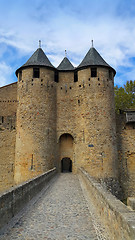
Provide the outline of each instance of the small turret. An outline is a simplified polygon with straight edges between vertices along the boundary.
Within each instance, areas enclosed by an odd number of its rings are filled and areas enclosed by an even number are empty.
[[[67,57],[67,53],[65,49],[65,56],[64,58],[57,68],[58,72],[58,76],[59,82],[63,83],[62,82],[65,84],[65,83],[74,82],[74,69],[75,69],[74,67]]]
[[[106,67],[110,69],[114,72],[114,76],[116,73],[116,71],[107,63],[105,61],[93,46],[89,49],[89,50],[84,58],[77,68],[80,69],[88,67]]]
[[[64,57],[64,58],[57,68],[59,71],[73,71],[74,69],[74,67],[67,57]]]
[[[29,67],[34,67],[32,66],[41,67],[46,67],[55,69],[54,68],[54,67],[49,60],[42,49],[43,48],[38,48],[28,60],[28,61],[19,68],[16,71],[16,75],[17,75],[19,71]]]

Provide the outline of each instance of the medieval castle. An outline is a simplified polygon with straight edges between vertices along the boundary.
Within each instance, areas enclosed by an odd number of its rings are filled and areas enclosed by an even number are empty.
[[[114,69],[106,63],[94,47],[92,46],[78,67],[74,68],[66,55],[60,64],[57,68],[53,66],[40,46],[24,65],[17,69],[16,74],[19,81],[0,88],[0,190],[4,191],[8,189],[13,185],[21,183],[50,169],[55,166],[59,172],[64,171],[71,171],[75,174],[80,166],[88,170],[91,176],[104,181],[114,183],[114,181],[118,181],[121,187],[124,198],[131,196],[135,196],[135,133],[134,124],[135,120],[132,116],[133,112],[127,111],[115,117],[114,98],[114,77],[116,73]]]

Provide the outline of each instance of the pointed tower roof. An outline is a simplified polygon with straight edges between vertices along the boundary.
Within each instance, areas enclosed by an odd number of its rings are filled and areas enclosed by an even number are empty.
[[[49,60],[42,49],[42,48],[39,47],[28,60],[27,62],[18,69],[16,70],[16,74],[19,73],[17,72],[23,68],[31,66],[42,66],[47,67],[54,68],[54,67]]]
[[[63,71],[73,71],[74,69],[74,67],[67,57],[64,57],[64,58],[57,68],[58,70]]]
[[[84,58],[80,64],[77,68],[81,68],[89,66],[100,66],[107,67],[111,68],[116,74],[116,72],[110,65],[105,62],[105,61],[93,46],[92,46]]]

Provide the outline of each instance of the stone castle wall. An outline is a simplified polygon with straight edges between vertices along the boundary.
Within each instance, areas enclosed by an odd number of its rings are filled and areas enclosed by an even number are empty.
[[[17,108],[17,82],[10,84],[6,86],[0,88],[0,116],[14,116],[16,112]]]
[[[0,131],[0,192],[4,191],[8,189],[13,186],[14,186],[14,168],[15,150],[15,143],[16,131],[14,130],[11,131],[7,129],[3,130],[5,131]]]
[[[0,143],[1,159],[0,164],[1,170],[0,179],[2,191],[13,185],[13,177],[15,177],[15,182],[19,183],[38,175],[56,166],[59,172],[61,169],[61,160],[69,157],[72,161],[72,169],[75,174],[79,167],[83,167],[93,176],[97,178],[110,179],[114,179],[118,176],[126,197],[135,195],[135,179],[134,175],[135,169],[134,160],[135,155],[134,148],[135,150],[134,142],[135,136],[133,124],[126,124],[124,115],[120,115],[117,119],[117,142],[116,139],[116,123],[114,111],[114,91],[113,72],[111,76],[108,68],[97,67],[97,77],[91,77],[91,71],[90,67],[78,70],[78,81],[74,82],[74,71],[65,72],[59,71],[58,76],[58,82],[55,82],[55,71],[50,68],[40,67],[40,78],[33,78],[33,67],[28,67],[22,70],[22,79],[16,83],[0,88]],[[16,111],[17,113],[17,136],[16,133]]]
[[[17,128],[16,145],[15,168],[15,182],[17,183],[22,182],[40,174],[54,167],[55,164],[56,134],[56,84],[54,81],[54,70],[45,68],[40,68],[40,78],[33,78],[33,68],[27,68],[22,71],[22,80],[18,82],[18,90],[17,95],[18,99],[17,120]]]
[[[120,183],[122,187],[123,193],[125,199],[129,196],[134,196],[135,198],[135,124],[133,123],[127,123],[126,125],[126,118],[124,114],[119,114],[121,115],[117,115],[117,137],[118,153],[119,173],[119,177]]]
[[[114,103],[113,74],[111,80],[109,77],[109,72],[108,68],[97,68],[97,77],[91,78],[91,68],[86,68],[86,69],[78,71],[78,81],[74,82],[74,72],[59,72],[59,80],[57,88],[57,136],[58,142],[60,136],[65,133],[71,134],[74,140],[73,154],[73,158],[71,159],[73,163],[73,172],[76,172],[77,168],[81,166],[87,167],[92,175],[99,178],[115,178],[117,175],[116,167],[117,157],[116,134],[115,122]],[[60,155],[59,162],[62,160]]]
[[[14,83],[0,88],[0,192],[8,189],[12,186],[14,185],[14,168],[15,150],[16,130],[16,120],[17,100],[17,83]]]

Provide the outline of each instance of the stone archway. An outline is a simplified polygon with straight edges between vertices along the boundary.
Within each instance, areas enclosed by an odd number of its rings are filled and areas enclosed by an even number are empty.
[[[72,172],[72,166],[74,170],[74,163],[73,159],[74,153],[74,140],[71,134],[65,133],[61,135],[59,139],[59,171],[62,172]]]
[[[61,172],[72,172],[72,160],[69,158],[63,158],[61,161]]]

